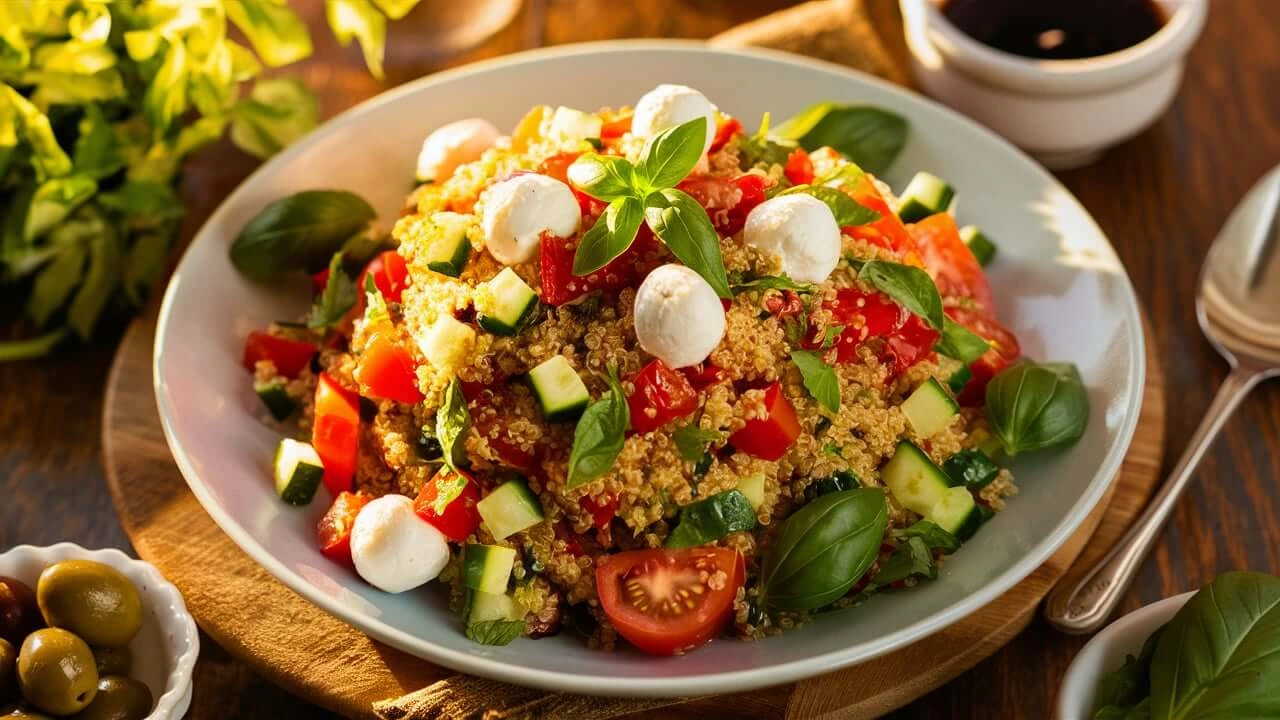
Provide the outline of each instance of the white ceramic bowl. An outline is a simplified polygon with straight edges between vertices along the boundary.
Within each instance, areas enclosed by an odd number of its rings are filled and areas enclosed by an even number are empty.
[[[1153,123],[1167,109],[1177,91],[1183,71],[1183,59],[1202,29],[1207,11],[1208,0],[1156,0],[1169,19],[1157,33],[1137,45],[1108,55],[1076,60],[1037,60],[1006,53],[982,44],[955,27],[940,11],[935,0],[900,0],[915,77],[927,93],[997,131],[1051,168],[1075,167],[1093,162],[1103,150],[1135,135]]]
[[[124,574],[138,589],[144,607],[144,620],[141,630],[129,645],[134,661],[130,675],[149,686],[156,704],[148,720],[178,720],[184,716],[191,702],[192,680],[199,649],[198,630],[178,590],[149,563],[134,559],[115,549],[89,550],[71,543],[61,543],[48,547],[19,545],[0,554],[0,575],[16,578],[34,589],[41,572],[50,565],[63,560],[89,560],[109,565]]]
[[[168,443],[192,490],[218,524],[259,563],[301,595],[383,642],[459,671],[555,690],[609,695],[672,696],[738,691],[816,675],[893,650],[957,621],[998,596],[1041,564],[1078,527],[1117,470],[1137,420],[1144,370],[1141,324],[1131,284],[1111,247],[1083,207],[1044,170],[995,135],[945,108],[899,88],[835,66],[777,53],[714,51],[701,44],[645,41],[574,46],[525,53],[424,78],[374,99],[332,121],[262,167],[227,199],[192,242],[165,295],[155,346],[155,389]],[[888,179],[900,189],[917,169],[929,168],[959,188],[963,221],[978,223],[1001,247],[990,274],[1001,303],[1001,319],[1017,331],[1028,355],[1076,362],[1090,391],[1092,410],[1088,432],[1075,449],[1016,459],[1022,494],[947,563],[939,579],[910,591],[876,598],[854,611],[824,614],[810,627],[759,642],[718,641],[680,658],[653,658],[629,650],[609,653],[588,650],[573,634],[491,648],[467,641],[439,586],[400,595],[383,594],[321,556],[314,543],[314,524],[330,500],[323,494],[307,508],[288,507],[274,495],[268,467],[278,434],[258,421],[258,401],[238,360],[248,331],[306,310],[306,278],[293,287],[255,285],[234,272],[227,249],[245,221],[275,198],[304,189],[333,186],[360,192],[390,219],[400,207],[423,135],[446,122],[477,115],[509,128],[535,103],[589,108],[630,103],[662,81],[699,87],[720,107],[752,126],[766,109],[781,119],[817,101],[862,102],[895,110],[910,119],[914,133]]]
[[[1057,720],[1086,720],[1091,717],[1099,682],[1103,676],[1120,668],[1124,663],[1127,655],[1138,655],[1145,641],[1159,628],[1170,620],[1196,592],[1192,591],[1147,605],[1124,616],[1109,625],[1092,638],[1081,650],[1070,665],[1059,689],[1056,706]]]

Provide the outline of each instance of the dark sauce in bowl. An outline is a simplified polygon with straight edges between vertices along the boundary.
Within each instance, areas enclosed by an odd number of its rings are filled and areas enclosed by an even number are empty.
[[[1089,58],[1116,52],[1138,44],[1155,34],[1166,22],[1164,11],[1152,0],[945,0],[941,11],[958,29],[985,45],[1012,54],[1036,59],[1059,60]]]

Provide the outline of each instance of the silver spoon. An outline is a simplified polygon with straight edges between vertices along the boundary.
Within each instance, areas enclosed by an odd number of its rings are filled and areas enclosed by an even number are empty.
[[[1204,334],[1232,368],[1217,392],[1200,425],[1168,479],[1146,510],[1114,548],[1076,584],[1056,587],[1045,606],[1046,620],[1065,633],[1077,634],[1090,633],[1103,626],[1130,585],[1140,565],[1152,547],[1168,517],[1204,455],[1233,411],[1253,387],[1266,378],[1280,375],[1280,166],[1259,181],[1234,211],[1210,249],[1203,266],[1197,301],[1197,315]]]

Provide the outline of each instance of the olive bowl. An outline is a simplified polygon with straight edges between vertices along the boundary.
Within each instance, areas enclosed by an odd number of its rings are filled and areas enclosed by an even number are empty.
[[[20,580],[34,589],[43,570],[54,563],[69,560],[88,560],[108,565],[125,575],[137,588],[143,604],[143,621],[141,629],[129,645],[135,662],[130,675],[148,686],[156,700],[148,720],[182,719],[190,705],[195,662],[200,650],[197,627],[176,587],[169,582],[150,564],[130,557],[116,549],[89,550],[71,543],[60,543],[46,547],[19,545],[0,553],[0,575]]]

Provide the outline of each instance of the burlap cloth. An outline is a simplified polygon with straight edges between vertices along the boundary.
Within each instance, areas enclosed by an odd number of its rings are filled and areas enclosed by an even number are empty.
[[[724,47],[757,46],[793,52],[853,67],[904,85],[910,85],[897,3],[892,0],[821,0],[807,3],[752,21],[711,38],[709,44]],[[527,719],[550,720],[602,720],[682,702],[678,699],[629,699],[593,697],[540,691],[461,674],[400,697],[374,703],[375,714],[387,720],[508,720]]]

